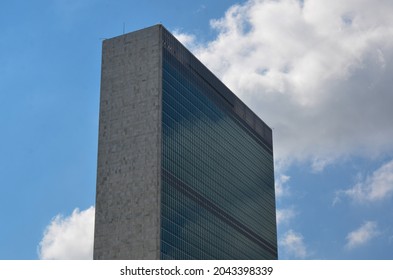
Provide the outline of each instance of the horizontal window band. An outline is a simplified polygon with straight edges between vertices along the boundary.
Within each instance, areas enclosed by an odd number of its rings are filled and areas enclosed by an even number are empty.
[[[168,171],[162,167],[162,178],[168,182],[172,186],[185,195],[197,203],[216,216],[236,230],[243,235],[252,241],[260,247],[265,250],[272,254],[277,259],[277,248],[273,245],[268,242],[252,230],[239,221],[234,218],[212,202],[207,198],[203,196],[194,190],[186,184],[177,178]]]

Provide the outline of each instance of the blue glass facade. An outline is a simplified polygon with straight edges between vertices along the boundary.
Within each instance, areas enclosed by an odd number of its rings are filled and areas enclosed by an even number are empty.
[[[277,259],[277,244],[273,160],[271,130],[217,79],[170,34],[163,28],[162,39],[163,46],[162,65],[162,145],[161,170],[161,210],[160,255],[161,259]]]

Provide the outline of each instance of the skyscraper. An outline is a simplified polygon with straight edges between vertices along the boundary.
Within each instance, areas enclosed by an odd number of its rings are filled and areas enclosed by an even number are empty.
[[[257,116],[161,25],[151,27],[103,41],[98,158],[94,255],[94,259],[277,259],[277,245],[272,138],[272,130]]]

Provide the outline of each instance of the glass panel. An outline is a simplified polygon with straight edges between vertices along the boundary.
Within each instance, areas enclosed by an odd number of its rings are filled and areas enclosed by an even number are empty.
[[[186,66],[164,48],[163,52],[162,133],[161,249],[161,259],[277,259],[277,247],[273,161],[271,147],[237,115],[233,111],[231,100],[226,100],[216,92],[215,88],[202,78],[204,73],[195,74],[194,69],[203,69],[197,65]]]

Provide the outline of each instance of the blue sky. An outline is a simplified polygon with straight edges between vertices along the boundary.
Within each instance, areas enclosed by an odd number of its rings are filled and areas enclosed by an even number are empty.
[[[14,0],[2,5],[0,12],[1,37],[0,42],[0,198],[0,259],[75,258],[91,258],[92,228],[94,215],[101,50],[101,40],[131,31],[161,22],[190,48],[203,62],[274,129],[274,139],[279,241],[279,259],[393,259],[393,109],[392,75],[393,71],[393,3],[389,1],[324,1],[320,0],[236,1],[155,1],[62,0],[44,1],[28,1]]]

